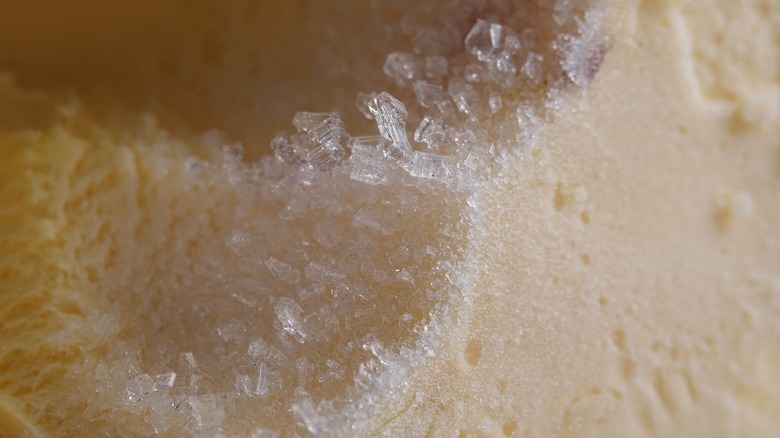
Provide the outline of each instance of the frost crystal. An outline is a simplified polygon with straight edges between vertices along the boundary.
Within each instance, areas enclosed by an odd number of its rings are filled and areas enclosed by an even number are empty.
[[[326,288],[324,284],[316,284],[306,288],[300,289],[298,294],[301,300],[306,300],[313,297],[321,295],[325,292]]]
[[[364,117],[375,121],[377,129],[364,122],[348,127],[337,112],[298,112],[288,133],[277,134],[271,142],[273,156],[245,160],[242,151],[214,132],[201,136],[205,146],[176,173],[186,179],[182,187],[167,187],[205,201],[201,210],[191,200],[181,206],[191,219],[178,225],[170,241],[179,257],[169,259],[150,253],[150,260],[167,260],[171,269],[155,269],[111,297],[112,315],[130,311],[153,318],[124,318],[110,334],[128,325],[111,347],[110,362],[94,373],[100,384],[84,414],[90,418],[105,417],[108,407],[122,414],[117,428],[136,420],[147,423],[144,433],[171,436],[214,436],[231,433],[258,438],[310,434],[318,436],[363,436],[386,408],[410,396],[409,370],[424,368],[427,358],[439,354],[442,340],[461,316],[462,305],[473,301],[471,282],[479,266],[469,258],[475,220],[482,220],[481,196],[516,158],[525,156],[574,84],[585,84],[595,72],[607,46],[581,1],[557,0],[504,7],[505,1],[474,0],[473,4],[453,4],[441,9],[422,6],[402,20],[407,39],[388,34],[388,41],[410,41],[416,46],[388,55],[383,66],[347,65],[364,42],[354,41],[322,56],[334,67],[350,72],[366,91],[381,85],[367,69],[383,67],[394,93],[359,93],[355,105]],[[289,103],[325,96],[292,94]],[[580,202],[588,196],[582,187],[573,193]],[[748,203],[732,210],[749,216]],[[502,24],[488,22],[478,17],[502,20]],[[362,135],[350,137],[347,128]],[[345,102],[337,92],[337,105]]]
[[[360,159],[356,159],[352,170],[350,174],[351,179],[372,185],[379,185],[387,182],[387,177],[388,167],[380,161],[369,158],[364,158]]]
[[[466,66],[464,74],[467,81],[477,83],[486,81],[489,77],[489,71],[485,68],[484,64],[472,63]]]
[[[376,93],[369,93],[359,92],[356,99],[355,104],[356,107],[359,111],[366,119],[373,120],[373,116],[368,108],[369,103],[376,97]]]
[[[491,23],[478,18],[477,22],[467,35],[465,42],[467,50],[488,66],[489,73],[467,75],[468,80],[481,82],[488,79],[505,87],[513,86],[517,69],[514,64],[514,58],[521,48],[520,38],[511,29],[496,23]]]
[[[412,83],[412,81],[421,77],[423,68],[422,64],[416,55],[409,53],[401,52],[392,53],[387,57],[383,68],[386,75],[395,81],[398,86],[405,86]]]
[[[154,380],[154,391],[167,391],[172,389],[176,380],[177,374],[172,371],[162,374],[156,376]]]
[[[441,83],[444,77],[447,75],[449,63],[447,59],[441,56],[430,56],[425,58],[424,65],[425,75],[428,80],[434,83]]]
[[[348,140],[348,145],[353,154],[357,154],[363,156],[381,156],[384,150],[386,150],[391,144],[381,136],[364,136],[360,137],[353,137]]]
[[[435,179],[441,180],[450,174],[449,162],[449,158],[441,155],[421,152],[416,152],[412,162],[410,173],[414,176],[422,178]]]
[[[148,374],[142,374],[135,377],[129,381],[126,387],[126,391],[129,402],[137,402],[141,401],[154,390],[154,381]]]
[[[246,256],[250,254],[251,250],[250,237],[246,232],[236,231],[232,233],[226,244],[237,256]]]
[[[522,68],[522,72],[529,78],[532,84],[536,86],[542,83],[543,79],[543,74],[542,70],[543,66],[543,56],[534,52],[530,52]]]
[[[344,149],[336,142],[328,142],[320,145],[309,152],[306,157],[306,161],[313,166],[314,170],[326,170],[332,168],[345,154]]]
[[[345,134],[343,121],[334,113],[298,112],[293,120],[293,124],[300,134],[286,138],[278,134],[274,139],[271,144],[276,156],[280,159],[292,165],[297,166],[306,163],[315,171],[322,171],[330,169],[344,157],[345,151],[342,145],[342,138]]]
[[[494,114],[498,112],[502,109],[503,105],[502,99],[500,95],[498,94],[492,94],[490,95],[488,103],[490,110],[491,113]]]
[[[453,113],[453,106],[448,95],[441,86],[428,83],[424,81],[417,81],[414,86],[414,91],[419,104],[424,108],[428,108],[434,110],[440,115],[447,116]]]
[[[232,319],[229,324],[221,328],[217,329],[218,334],[225,342],[230,341],[236,339],[240,339],[245,331],[245,329],[241,323],[237,319]]]
[[[451,81],[448,87],[448,91],[456,105],[457,109],[462,113],[475,118],[481,111],[480,97],[472,85],[462,80],[460,81]]]
[[[570,35],[563,36],[563,42],[564,56],[561,61],[561,65],[571,81],[578,86],[585,86],[593,79],[603,60],[607,49],[607,43],[599,33],[599,29],[604,18],[601,11],[589,10],[585,13],[585,18],[580,29],[580,35],[575,37]]]
[[[281,297],[274,308],[277,318],[282,325],[283,330],[294,337],[299,343],[302,343],[309,337],[303,326],[302,319],[302,309],[296,302],[291,299],[286,297]]]
[[[271,142],[271,147],[273,150],[276,157],[281,160],[291,165],[297,165],[302,164],[305,160],[296,149],[294,144],[289,141],[286,137],[277,134]]]
[[[388,182],[389,173],[391,170],[391,163],[386,160],[384,156],[392,154],[392,144],[380,136],[372,136],[368,137],[354,137],[349,140],[349,146],[352,151],[351,161],[353,165],[350,175],[351,179],[373,185],[383,184]]]
[[[509,60],[520,48],[520,40],[514,32],[507,28],[499,24],[491,23],[478,18],[477,22],[468,34],[465,40],[465,44],[468,51],[475,55],[480,61],[488,63],[495,63],[502,60]]]
[[[390,141],[394,147],[391,156],[396,159],[401,159],[410,156],[412,151],[406,132],[406,123],[408,118],[408,114],[405,105],[386,92],[382,92],[371,101],[369,108],[375,119],[382,137]]]
[[[208,428],[218,426],[225,419],[225,412],[221,405],[219,398],[216,394],[209,394],[195,397],[190,397],[189,401],[192,411],[193,416],[201,428]]]
[[[362,209],[356,213],[353,220],[353,224],[357,227],[367,227],[376,231],[384,235],[388,235],[392,234],[395,228],[388,218],[374,210]]]
[[[250,343],[247,353],[250,357],[257,359],[261,359],[277,365],[283,365],[287,363],[287,359],[284,354],[278,349],[270,345],[261,338]]]
[[[288,284],[295,284],[299,282],[300,278],[300,273],[290,265],[279,260],[271,256],[266,263],[266,265],[273,274],[282,281]]]
[[[255,387],[254,393],[262,398],[267,397],[269,392],[269,385],[270,385],[267,366],[264,362],[261,362],[258,371],[258,376],[257,383]]]
[[[441,123],[427,116],[423,118],[423,119],[415,132],[414,137],[415,141],[425,143],[432,150],[437,150],[439,146],[445,139],[446,134]]]
[[[306,277],[313,281],[321,283],[333,283],[344,280],[344,275],[325,266],[311,261],[305,268]]]
[[[181,359],[185,366],[188,371],[192,373],[196,373],[199,368],[196,360],[192,352],[186,352],[181,354]]]
[[[327,118],[307,131],[314,142],[319,144],[332,143],[340,143],[344,130],[344,123],[336,116],[332,116]]]
[[[319,126],[327,122],[328,119],[338,119],[338,116],[334,113],[299,112],[294,115],[293,124],[299,133],[308,133],[313,130],[314,130]]]
[[[257,428],[252,431],[250,438],[279,438],[280,434],[274,431],[268,429],[262,428]]]

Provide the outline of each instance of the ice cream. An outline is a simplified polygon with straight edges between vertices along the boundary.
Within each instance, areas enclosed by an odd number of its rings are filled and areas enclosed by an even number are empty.
[[[279,5],[194,5],[184,11],[175,2],[132,6],[87,5],[82,12],[10,10],[3,14],[3,78],[0,91],[1,206],[0,434],[15,436],[106,435],[223,436],[774,436],[780,428],[780,349],[780,76],[780,8],[772,2],[736,4],[692,2],[592,3],[541,2],[446,2],[435,8],[388,2],[355,7],[338,2]],[[75,31],[69,38],[41,32],[54,24]]]

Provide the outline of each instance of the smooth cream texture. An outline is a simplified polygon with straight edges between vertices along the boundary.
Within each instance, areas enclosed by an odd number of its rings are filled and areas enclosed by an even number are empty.
[[[780,428],[780,193],[780,79],[778,69],[780,10],[775,3],[648,2],[613,7],[611,47],[592,83],[571,93],[533,148],[509,161],[505,173],[475,198],[485,214],[474,229],[468,253],[481,270],[463,321],[441,351],[413,376],[407,404],[389,407],[374,433],[409,436],[775,436]],[[162,262],[176,236],[197,236],[213,225],[186,220],[199,211],[228,218],[233,199],[200,191],[188,197],[176,187],[195,183],[175,165],[195,153],[209,158],[209,145],[194,133],[214,126],[241,140],[267,135],[263,128],[249,134],[241,127],[256,114],[231,105],[231,94],[195,98],[198,104],[217,101],[213,113],[189,105],[175,86],[177,79],[155,71],[120,85],[107,70],[116,62],[109,49],[87,52],[81,40],[43,39],[11,51],[7,63],[24,87],[5,79],[0,87],[2,221],[0,263],[2,358],[0,362],[0,435],[56,436],[64,431],[91,430],[81,420],[89,394],[73,389],[78,382],[68,370],[94,366],[77,348],[58,350],[57,342],[93,346],[112,341],[112,324],[76,329],[84,314],[103,305],[100,292],[119,277],[144,275],[126,270],[141,254]],[[137,114],[133,106],[146,104],[138,90],[173,94],[152,105],[155,118]],[[180,17],[173,3],[164,20],[183,20],[193,36],[203,32],[197,13]],[[156,235],[135,237],[131,224],[139,217],[151,218]],[[272,80],[307,84],[305,69],[292,68]],[[204,88],[233,87],[234,97],[247,85],[205,77]],[[137,29],[116,29],[116,37],[134,49]],[[136,418],[119,416],[107,420],[143,432]],[[173,47],[183,47],[192,36],[171,33]],[[73,83],[82,103],[60,94]],[[62,83],[39,72],[54,68],[63,73]],[[105,92],[89,86],[95,78],[105,78]],[[70,60],[86,59],[88,77]],[[334,80],[351,96],[349,79]],[[326,98],[304,88],[311,102]],[[146,9],[139,8],[135,16],[146,24]],[[116,104],[117,96],[127,97],[130,108]],[[129,60],[147,59],[141,50]],[[15,47],[10,38],[3,38],[4,47]],[[61,59],[43,54],[71,53]]]
[[[483,270],[470,327],[459,339],[460,358],[448,363],[444,378],[425,382],[427,399],[398,419],[396,433],[474,436],[775,436],[780,429],[780,318],[780,85],[777,68],[778,8],[756,9],[748,5],[648,2],[641,6],[613,10],[619,17],[613,45],[592,84],[569,102],[539,141],[539,148],[515,163],[480,201],[485,208],[483,236],[472,251]],[[725,43],[715,35],[735,35]]]
[[[718,51],[707,37],[719,27],[702,12],[712,5],[683,7],[668,3],[627,11],[626,21],[634,21],[617,38],[596,79],[542,137],[539,150],[514,168],[496,190],[485,195],[488,237],[475,251],[490,273],[484,277],[465,354],[479,349],[460,397],[482,401],[464,409],[477,430],[486,417],[498,423],[486,435],[513,429],[534,436],[774,436],[780,429],[780,343],[780,123],[777,66],[760,60],[777,58],[778,16],[757,20],[751,8],[726,8],[729,32],[736,26],[757,37],[752,42],[725,44],[724,57],[739,56],[741,62],[711,70],[693,53]],[[760,116],[746,121],[751,105],[762,105]],[[706,84],[717,74],[725,90]],[[462,413],[441,421],[444,431]],[[771,53],[755,54],[744,46]],[[511,403],[497,402],[510,393]]]

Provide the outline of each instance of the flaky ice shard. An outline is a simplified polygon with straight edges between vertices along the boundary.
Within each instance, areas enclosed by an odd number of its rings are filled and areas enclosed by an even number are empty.
[[[370,103],[369,108],[375,119],[379,130],[382,137],[390,141],[393,146],[390,156],[396,159],[402,159],[410,157],[412,153],[412,149],[407,136],[406,129],[406,123],[408,118],[408,114],[405,105],[387,92],[382,92],[373,99]]]

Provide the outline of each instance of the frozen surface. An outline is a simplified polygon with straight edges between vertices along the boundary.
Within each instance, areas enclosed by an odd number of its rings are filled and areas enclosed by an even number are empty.
[[[448,3],[439,13],[423,8],[411,10],[395,26],[408,36],[412,46],[389,52],[381,66],[387,79],[347,100],[356,106],[315,112],[303,107],[287,126],[280,126],[269,147],[272,154],[256,161],[244,157],[244,148],[211,131],[200,138],[206,152],[192,154],[178,166],[150,174],[182,178],[181,197],[201,197],[208,201],[187,211],[186,220],[170,221],[162,214],[135,221],[135,233],[155,242],[138,250],[137,260],[112,272],[117,281],[106,287],[110,333],[120,332],[94,366],[101,371],[88,383],[95,396],[85,401],[87,417],[111,432],[115,416],[145,424],[143,433],[213,436],[228,430],[252,437],[361,435],[380,424],[393,405],[408,397],[414,372],[437,358],[448,337],[467,316],[473,297],[470,282],[475,269],[466,257],[478,212],[472,197],[500,168],[508,154],[522,154],[533,148],[534,130],[541,128],[554,100],[573,85],[584,86],[595,72],[601,51],[598,14],[585,7],[558,8],[554,21],[546,1],[516,7],[504,2],[465,1]],[[152,212],[176,204],[155,193],[136,197]],[[221,207],[232,213],[227,217],[212,214]],[[739,199],[739,211],[749,211],[748,203]],[[352,128],[346,121],[360,119]]]

